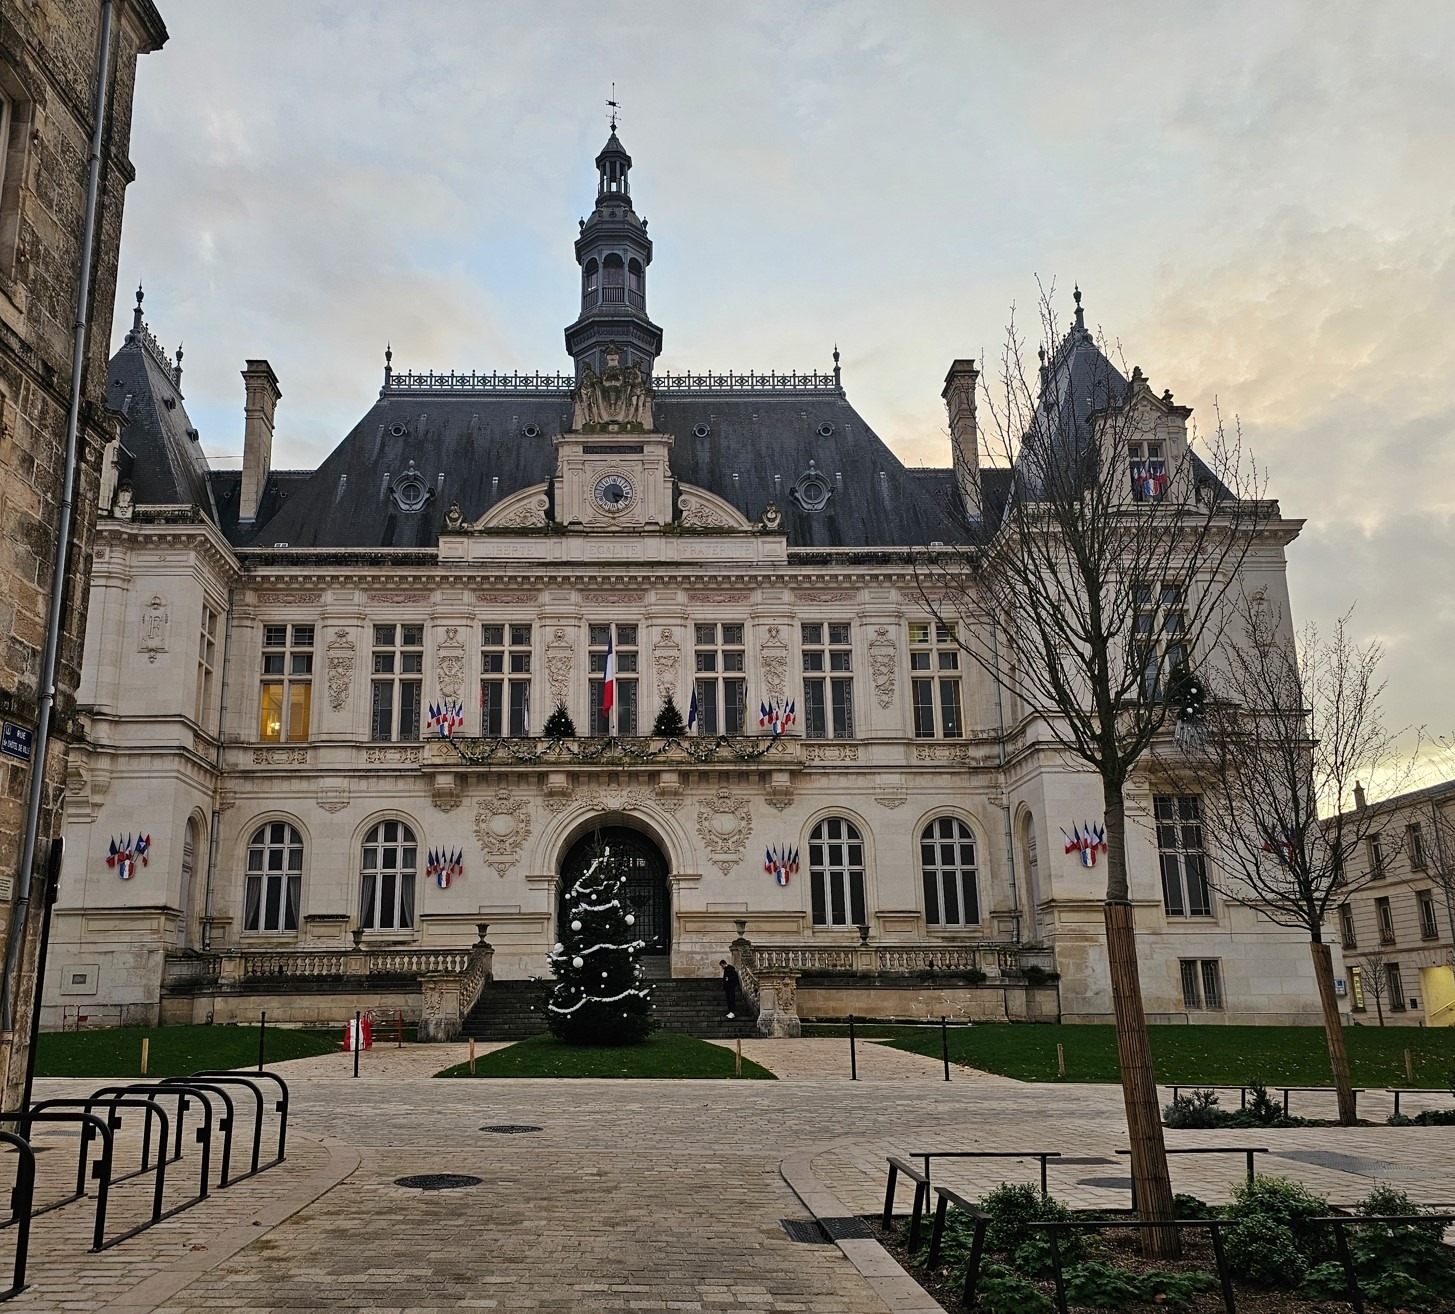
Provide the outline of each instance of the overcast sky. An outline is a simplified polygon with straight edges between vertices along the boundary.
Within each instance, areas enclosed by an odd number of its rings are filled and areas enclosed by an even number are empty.
[[[1083,289],[1088,316],[1207,426],[1214,401],[1240,421],[1287,515],[1309,520],[1289,554],[1296,619],[1327,623],[1354,602],[1357,631],[1386,643],[1392,720],[1455,729],[1455,258],[1455,7],[1441,0],[1072,4],[1063,0],[801,0],[725,5],[696,0],[493,3],[486,0],[162,0],[172,40],[140,63],[115,338],[130,324],[131,289],[144,280],[149,323],[167,347],[184,341],[186,406],[217,463],[241,452],[243,360],[266,356],[281,380],[275,465],[315,466],[373,402],[390,339],[396,368],[555,369],[567,365],[561,331],[577,312],[576,222],[594,203],[594,157],[606,137],[605,101],[615,80],[636,203],[656,242],[648,306],[665,331],[664,368],[825,368],[838,341],[849,399],[907,463],[948,464],[940,386],[952,358],[996,353],[1011,304],[1033,305],[1037,278]]]

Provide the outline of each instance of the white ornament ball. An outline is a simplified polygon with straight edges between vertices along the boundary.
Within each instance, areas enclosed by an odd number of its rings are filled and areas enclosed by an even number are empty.
[[[625,917],[625,925],[631,926],[635,924],[635,918],[634,914],[628,913]]]
[[[564,948],[563,944],[558,942],[554,946],[553,952],[557,954],[562,953]]]
[[[578,932],[582,929],[582,922],[578,919],[571,922],[570,926],[573,931]]]
[[[727,1019],[734,1019],[735,1015],[732,1011],[727,1014]]]
[[[573,967],[579,969],[584,966],[584,960],[580,955],[573,957],[572,962]]]
[[[603,971],[601,975],[602,975],[603,980],[607,978],[608,974],[607,972]]]

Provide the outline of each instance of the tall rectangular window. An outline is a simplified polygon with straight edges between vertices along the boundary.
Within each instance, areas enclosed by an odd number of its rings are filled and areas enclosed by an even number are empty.
[[[589,627],[590,734],[595,735],[638,735],[638,625],[617,623],[613,624],[594,624]],[[609,640],[615,661],[616,683],[614,706],[609,719],[603,708],[603,686]]]
[[[1410,866],[1417,870],[1423,870],[1427,866],[1421,823],[1411,823],[1406,829],[1406,845]]]
[[[309,737],[315,627],[311,624],[270,624],[264,626],[260,710],[259,738],[266,742],[305,742]]]
[[[956,642],[956,625],[951,623],[910,622],[909,629],[912,710],[915,736],[919,738],[958,738],[963,736],[963,727],[959,648]]]
[[[1391,1011],[1405,1011],[1407,1006],[1402,981],[1401,965],[1397,963],[1387,963],[1386,968],[1387,984]]]
[[[1380,942],[1384,944],[1395,944],[1396,938],[1390,899],[1386,897],[1380,897],[1375,900],[1376,913]]]
[[[804,623],[801,628],[804,699],[804,733],[807,738],[854,738],[854,728],[851,629],[849,623]]]
[[[1432,894],[1426,891],[1421,891],[1417,896],[1421,937],[1425,939],[1438,939],[1438,929],[1435,904]]]
[[[1212,915],[1211,894],[1207,878],[1200,811],[1200,799],[1196,796],[1155,796],[1154,810],[1165,911],[1168,916],[1187,917],[1208,917]]]
[[[746,698],[744,625],[736,623],[699,623],[694,626],[694,665],[698,713],[697,732],[704,734],[741,734],[744,728]]]
[[[1224,1006],[1223,993],[1219,960],[1208,960],[1184,959],[1179,962],[1184,1007],[1190,1010],[1221,1010]]]
[[[481,625],[481,734],[486,737],[522,737],[530,734],[530,701],[532,658],[532,627],[528,624],[488,624]]]
[[[1367,837],[1366,842],[1371,879],[1382,879],[1386,876],[1385,860],[1381,837],[1377,834],[1373,834]]]
[[[1171,673],[1187,664],[1185,599],[1182,587],[1174,582],[1160,585],[1142,584],[1136,586],[1135,642],[1143,696],[1148,702],[1163,698]]]
[[[1163,443],[1154,441],[1136,441],[1128,443],[1129,466],[1133,501],[1160,501],[1165,496],[1168,484],[1167,465]]]
[[[1352,949],[1357,947],[1357,942],[1352,908],[1347,904],[1342,904],[1339,910],[1342,948]]]
[[[218,613],[204,601],[200,625],[194,717],[195,722],[205,731],[210,732],[212,727],[214,678],[219,621]]]
[[[390,624],[374,624],[373,631],[370,738],[376,741],[412,741],[420,738],[424,629],[422,624]]]

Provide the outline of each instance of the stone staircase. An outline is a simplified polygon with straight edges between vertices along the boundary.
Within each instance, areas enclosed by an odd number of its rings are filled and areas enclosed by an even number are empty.
[[[740,996],[735,1018],[728,1018],[721,982],[714,978],[658,978],[649,965],[646,975],[652,980],[654,1009],[661,1030],[708,1039],[750,1038],[756,1035],[756,1014],[750,1002]],[[511,1041],[548,1031],[546,1007],[554,983],[548,981],[495,981],[487,983],[476,1006],[463,1021],[461,1037],[485,1041]]]

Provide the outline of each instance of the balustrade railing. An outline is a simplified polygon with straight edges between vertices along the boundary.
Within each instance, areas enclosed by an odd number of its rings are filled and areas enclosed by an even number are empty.
[[[831,946],[751,946],[737,954],[740,974],[746,983],[758,974],[777,972],[816,973],[844,972],[893,975],[948,974],[982,972],[989,976],[1012,977],[1033,966],[1049,970],[1053,967],[1053,952],[1043,947],[991,943],[945,947],[936,945],[835,947]]]
[[[562,397],[571,394],[577,383],[573,373],[533,371],[391,371],[386,374],[383,393],[458,391],[530,393]],[[770,391],[838,393],[843,389],[837,371],[807,371],[707,371],[655,372],[649,380],[655,393],[716,392],[757,392]],[[637,294],[627,294],[631,304],[637,304]]]
[[[471,966],[470,949],[405,950],[349,950],[296,951],[284,950],[247,952],[242,955],[242,978],[247,979],[283,978],[292,980],[340,978],[346,976],[419,976],[433,974],[462,974]]]

